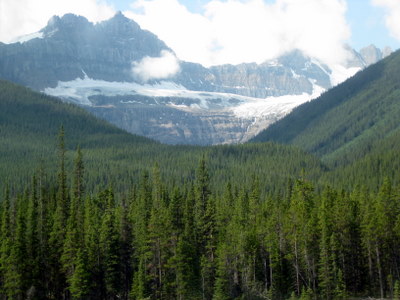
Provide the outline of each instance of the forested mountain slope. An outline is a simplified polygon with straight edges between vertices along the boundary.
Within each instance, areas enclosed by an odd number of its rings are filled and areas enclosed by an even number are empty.
[[[272,144],[208,147],[174,146],[164,145],[145,138],[130,134],[94,117],[82,109],[74,105],[64,103],[51,97],[5,81],[0,81],[0,174],[1,180],[0,185],[7,181],[15,183],[29,179],[33,172],[41,167],[52,175],[57,157],[57,136],[61,126],[64,126],[67,155],[70,159],[67,168],[72,168],[72,163],[76,148],[81,147],[86,163],[88,184],[93,187],[101,182],[105,184],[113,184],[118,191],[130,186],[133,181],[137,181],[143,171],[152,169],[157,163],[162,170],[162,174],[171,182],[192,178],[199,159],[204,155],[212,164],[210,171],[216,178],[214,184],[222,189],[221,182],[228,179],[234,182],[250,182],[252,175],[264,178],[268,183],[266,189],[270,190],[283,184],[291,177],[297,177],[303,168],[309,169],[309,176],[316,178],[323,168],[318,159],[296,148]],[[241,175],[248,174],[247,178]]]
[[[61,102],[56,99],[6,81],[0,81],[0,130],[1,142],[0,147],[1,157],[0,172],[7,177],[17,174],[21,175],[22,169],[30,169],[34,164],[38,167],[40,163],[45,163],[56,157],[55,146],[57,133],[62,125],[69,136],[67,149],[75,149],[79,144],[84,148],[100,148],[117,146],[122,142],[128,145],[155,144],[156,142],[146,138],[129,134],[120,129],[94,117],[79,107]]]
[[[273,125],[252,140],[255,141],[273,141],[296,145],[309,152],[314,153],[324,158],[324,160],[344,165],[361,158],[379,148],[381,152],[392,151],[394,144],[386,141],[399,132],[400,126],[399,116],[400,110],[400,51],[360,72],[353,77],[322,95],[317,99],[300,106],[284,118]],[[388,145],[384,150],[382,144]]]
[[[51,139],[58,131],[62,124],[67,132],[74,132],[71,136],[74,140],[70,142],[80,141],[85,146],[96,146],[116,143],[117,137],[127,142],[142,143],[150,144],[155,142],[150,139],[130,134],[106,122],[96,118],[89,113],[77,106],[61,102],[56,98],[48,96],[42,93],[38,93],[31,90],[4,80],[0,80],[0,120],[2,128],[2,134],[8,137],[17,135],[22,135],[24,139],[43,138]],[[111,138],[114,140],[107,140]]]
[[[234,146],[200,147],[167,146],[127,134],[96,119],[75,107],[6,82],[0,82],[0,299],[86,299],[91,300],[138,299],[261,299],[347,299],[352,296],[399,299],[400,293],[399,266],[400,223],[399,188],[387,179],[379,186],[369,185],[359,188],[354,185],[359,176],[334,169],[338,176],[350,184],[349,189],[321,188],[321,178],[332,176],[332,171],[326,170],[318,159],[292,146],[269,143],[258,143]],[[398,143],[394,136],[385,140],[392,148]],[[380,180],[381,175],[369,170],[365,175]],[[62,123],[65,131],[56,136]],[[79,143],[82,151],[74,151]]]
[[[383,177],[398,173],[398,166],[391,164],[392,173],[375,172],[390,156],[381,159],[382,149],[394,149],[398,144],[398,135],[386,136],[379,145],[374,145],[366,156],[354,162],[358,169],[325,168],[317,158],[293,146],[264,143],[210,147],[169,146],[131,135],[94,118],[75,106],[56,101],[52,98],[6,82],[0,83],[0,299],[86,299],[90,300],[129,299],[279,299],[345,299],[351,296],[400,297],[399,257],[400,225],[399,188]],[[335,176],[337,189],[321,185],[332,183]],[[355,184],[368,177],[360,189]]]

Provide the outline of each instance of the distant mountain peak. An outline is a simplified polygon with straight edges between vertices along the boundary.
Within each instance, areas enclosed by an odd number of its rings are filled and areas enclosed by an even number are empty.
[[[131,23],[136,23],[136,22],[129,18],[124,15],[121,11],[117,11],[113,17],[108,20],[109,21],[114,22]]]
[[[76,15],[71,13],[69,13],[62,16],[63,17],[55,16],[51,17],[47,24],[48,25],[39,31],[44,33],[46,37],[51,37],[57,32],[64,32],[69,33],[73,32],[79,34],[85,30],[93,27],[93,24],[88,21],[85,17]]]
[[[137,32],[142,30],[139,25],[138,23],[131,19],[126,17],[121,11],[118,11],[112,18],[102,22],[100,24],[102,27],[113,32],[115,34],[122,34],[132,32]]]
[[[58,27],[62,26],[71,27],[78,27],[84,25],[91,24],[85,17],[76,15],[71,13],[69,13],[62,16],[63,17],[55,16],[51,17],[47,24],[47,27]]]
[[[393,53],[393,49],[391,47],[387,46],[383,48],[382,53],[382,57],[385,58]]]
[[[114,18],[126,19],[131,20],[127,18],[122,12],[123,11],[118,10],[120,11],[117,11],[113,17]]]
[[[49,20],[47,24],[47,27],[51,27],[55,26],[60,22],[61,18],[59,16],[55,15],[53,16],[52,16]]]
[[[199,144],[243,142],[288,112],[295,106],[316,96],[354,74],[358,69],[341,66],[337,69],[324,65],[321,61],[298,49],[287,52],[283,55],[259,64],[255,63],[215,66],[208,68],[188,62],[178,61],[174,55],[165,53],[174,52],[151,31],[142,30],[136,22],[119,11],[111,18],[98,23],[92,23],[83,17],[72,14],[52,17],[45,28],[35,33],[21,38],[13,45],[0,45],[0,76],[72,102],[84,105],[127,130],[171,143],[194,143]],[[366,66],[365,61],[358,52],[352,49],[353,64],[360,69]],[[142,78],[155,78],[144,83]],[[172,71],[178,65],[179,72]]]

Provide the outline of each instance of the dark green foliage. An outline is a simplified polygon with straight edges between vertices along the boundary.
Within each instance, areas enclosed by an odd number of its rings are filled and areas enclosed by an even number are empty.
[[[353,145],[361,148],[359,158],[355,150],[346,158],[338,154],[344,146],[324,158],[330,162],[326,168],[319,159],[296,148],[271,143],[208,147],[166,146],[124,132],[95,119],[75,106],[59,103],[50,98],[5,82],[0,82],[0,179],[1,196],[0,225],[0,296],[9,299],[285,299],[343,299],[350,295],[399,297],[400,251],[400,208],[398,144],[398,132],[383,136],[365,152],[361,142]],[[373,72],[353,81],[357,84],[366,86],[372,76],[377,81],[381,75]],[[358,94],[358,88],[348,86],[348,97]],[[58,146],[53,142],[60,127]],[[367,187],[356,187],[355,182],[361,182]],[[347,167],[342,162],[351,160],[352,164]],[[345,103],[338,101],[332,108]],[[327,182],[335,188],[325,187]]]
[[[73,260],[74,267],[74,271],[71,276],[67,280],[69,287],[70,294],[72,299],[84,299],[88,296],[90,284],[90,273],[87,267],[86,261],[87,257],[84,253],[84,250],[79,249],[76,255]]]
[[[157,162],[162,176],[168,179],[167,184],[172,185],[178,182],[183,182],[194,177],[200,158],[204,156],[209,166],[208,172],[214,179],[209,186],[222,192],[225,181],[230,180],[233,184],[248,183],[251,178],[242,175],[253,173],[268,183],[263,191],[275,192],[282,187],[293,174],[299,174],[301,169],[307,167],[310,177],[317,178],[324,167],[317,159],[297,149],[274,144],[207,147],[177,146],[162,145],[148,139],[129,134],[93,117],[82,109],[5,81],[0,81],[0,176],[0,188],[8,180],[16,186],[26,184],[39,166],[53,176],[60,169],[53,162],[61,153],[55,150],[55,139],[62,125],[68,137],[65,143],[63,155],[67,160],[64,168],[71,171],[76,148],[80,145],[81,152],[85,154],[85,167],[83,175],[75,174],[68,179],[66,184],[74,186],[75,191],[71,196],[79,193],[81,177],[84,178],[85,187],[97,192],[99,184],[107,186],[112,184],[115,193],[128,191],[133,183],[138,183],[142,173]]]
[[[205,157],[201,157],[194,177],[179,185],[169,186],[162,177],[158,166],[154,167],[152,174],[144,172],[139,183],[133,185],[130,192],[115,194],[112,188],[100,185],[98,194],[82,188],[77,194],[77,181],[83,188],[82,172],[85,168],[84,157],[78,148],[74,170],[63,172],[63,155],[59,158],[57,175],[46,180],[42,173],[35,174],[24,192],[14,195],[6,187],[1,208],[0,294],[12,299],[30,298],[35,299],[263,299],[269,297],[284,299],[293,293],[302,300],[317,297],[332,299],[345,298],[349,294],[364,294],[384,296],[398,294],[400,256],[399,249],[400,208],[398,191],[387,178],[376,193],[356,188],[352,193],[325,188],[319,193],[311,182],[302,177],[276,195],[268,196],[261,192],[263,185],[254,175],[248,185],[233,186],[228,182],[223,193],[212,185],[213,180]],[[67,179],[74,176],[73,185],[66,185]],[[59,148],[63,154],[61,142]]]
[[[342,178],[346,178],[346,184],[365,183],[377,186],[376,178],[381,178],[394,170],[393,165],[400,166],[399,156],[394,154],[399,148],[400,123],[398,118],[400,111],[400,52],[398,51],[387,58],[368,68],[341,84],[325,93],[315,100],[304,104],[295,109],[286,117],[272,125],[253,140],[258,142],[263,141],[272,141],[296,145],[308,152],[316,154],[331,166],[337,168],[336,174],[329,176],[329,180],[338,180],[343,185]],[[372,174],[380,174],[375,177],[369,178]],[[397,183],[400,177],[396,176]]]

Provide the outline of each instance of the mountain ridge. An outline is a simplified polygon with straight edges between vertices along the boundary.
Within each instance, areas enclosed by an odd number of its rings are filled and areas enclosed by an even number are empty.
[[[243,143],[289,112],[296,106],[315,97],[335,84],[332,78],[333,71],[327,66],[295,50],[273,60],[260,64],[225,65],[206,68],[199,64],[180,61],[166,44],[150,32],[141,29],[139,25],[119,12],[109,20],[94,24],[84,18],[71,14],[51,18],[46,26],[37,34],[13,44],[0,44],[0,77],[84,106],[93,113],[132,133],[143,135],[169,144],[210,144]],[[133,76],[133,67],[151,61],[150,68],[155,68],[154,61],[163,60],[162,53],[166,53],[179,64],[179,72],[162,78],[151,78],[146,82]],[[347,77],[362,67],[353,67],[344,70],[342,76]],[[360,66],[365,64],[360,55],[355,58]]]
[[[400,131],[400,125],[397,120],[400,112],[400,104],[398,104],[400,75],[399,69],[400,63],[400,52],[398,51],[388,57],[360,72],[345,82],[325,93],[313,101],[299,106],[284,118],[272,125],[252,140],[256,142],[273,141],[288,144],[294,144],[305,150],[318,155],[328,161],[341,161],[341,164],[349,164],[356,158],[363,157],[386,140]]]

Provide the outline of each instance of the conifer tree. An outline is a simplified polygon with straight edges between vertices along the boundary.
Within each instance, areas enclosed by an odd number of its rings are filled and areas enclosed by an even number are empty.
[[[133,272],[133,265],[132,258],[133,254],[132,243],[133,236],[132,235],[132,225],[129,219],[129,210],[128,205],[123,197],[121,205],[116,208],[115,212],[116,220],[118,227],[118,231],[120,242],[120,253],[119,257],[121,284],[121,297],[124,299],[128,299],[131,288]]]
[[[65,134],[64,127],[62,126],[59,133],[58,139],[58,156],[59,162],[58,179],[57,202],[57,208],[60,219],[61,225],[65,227],[68,214],[68,209],[69,207],[68,198],[67,177],[65,163],[66,165],[65,158],[66,151],[65,142]]]
[[[100,296],[103,290],[104,283],[102,280],[102,271],[100,263],[101,261],[101,253],[99,237],[100,233],[102,213],[101,205],[96,197],[87,197],[85,201],[84,210],[84,240],[83,247],[84,251],[82,253],[86,259],[86,266],[90,273],[89,288],[90,294]]]
[[[78,147],[76,156],[75,160],[74,173],[74,199],[80,204],[81,201],[83,197],[85,189],[84,178],[84,172],[85,168],[84,167],[83,156],[80,147]]]
[[[11,242],[9,255],[7,259],[7,265],[4,285],[7,291],[8,298],[14,299],[19,299],[23,298],[29,287],[28,286],[29,283],[27,279],[25,270],[27,270],[25,235],[26,229],[26,219],[24,214],[26,211],[26,204],[28,195],[26,191],[24,195],[18,198],[15,208],[14,207],[16,216],[14,236],[11,236]]]
[[[65,283],[65,276],[61,270],[62,269],[61,262],[61,257],[63,252],[64,240],[65,239],[69,205],[68,201],[67,180],[65,165],[65,151],[66,153],[64,135],[65,135],[63,126],[61,128],[59,134],[58,154],[59,164],[57,183],[58,185],[57,190],[55,211],[52,218],[52,228],[50,233],[49,248],[51,250],[49,259],[51,267],[51,276],[52,280],[51,285],[55,297],[64,297]]]
[[[10,227],[10,207],[9,188],[7,184],[5,191],[5,194],[2,202],[1,203],[1,221],[0,226],[1,224],[0,231],[0,284],[1,282],[0,289],[1,293],[4,294],[5,292],[4,285],[6,273],[7,261],[10,249],[10,234],[11,236]]]
[[[198,252],[196,247],[196,243],[194,215],[194,195],[193,188],[190,188],[183,202],[184,205],[182,219],[183,231],[178,237],[175,254],[172,258],[170,263],[173,268],[175,268],[176,277],[175,281],[176,291],[176,298],[182,300],[186,299],[197,298],[198,288],[199,282],[198,277],[199,263]],[[174,207],[172,199],[171,205],[171,209]]]
[[[149,278],[146,266],[147,266],[149,260],[148,235],[148,225],[152,203],[152,188],[149,179],[149,174],[145,171],[142,175],[141,180],[139,184],[137,196],[136,196],[131,203],[130,214],[130,218],[132,225],[133,240],[132,245],[134,249],[134,262],[135,268],[132,285],[131,296],[134,299],[142,299],[149,296]]]
[[[396,279],[394,286],[394,292],[393,299],[396,300],[400,300],[400,282],[397,280]]]
[[[230,281],[231,279],[229,275],[229,271],[228,265],[229,263],[226,246],[224,243],[220,243],[217,252],[217,261],[215,285],[214,289],[213,300],[226,300],[231,299],[230,288]]]
[[[90,275],[87,264],[87,258],[85,254],[85,250],[79,248],[75,258],[73,262],[74,268],[73,272],[67,280],[69,285],[69,289],[72,299],[87,299],[90,289]]]
[[[207,203],[206,209],[201,225],[203,226],[199,229],[201,230],[204,244],[204,251],[201,257],[201,265],[202,287],[203,299],[211,299],[213,295],[214,284],[216,264],[215,257],[216,259],[216,251],[217,235],[215,221],[215,203],[214,199],[210,199]]]
[[[196,226],[199,228],[203,227],[203,219],[206,212],[209,197],[211,193],[209,185],[210,185],[210,179],[208,171],[206,165],[205,157],[203,156],[200,161],[196,174],[195,191],[196,198],[195,207],[195,212]],[[201,233],[200,236],[204,236]],[[202,246],[204,247],[204,242]]]
[[[309,247],[310,245],[311,230],[310,225],[313,196],[313,188],[310,183],[302,180],[297,180],[293,190],[286,222],[286,232],[292,249],[292,253],[289,257],[293,264],[295,279],[295,285],[297,294],[300,295],[303,288],[302,278],[306,278],[310,281],[310,276],[308,279],[306,273],[310,268],[311,255]]]
[[[119,297],[121,286],[120,267],[120,262],[119,258],[120,252],[120,241],[115,214],[115,206],[113,190],[109,189],[104,192],[102,201],[106,202],[106,208],[102,218],[102,222],[100,230],[99,243],[101,254],[101,262],[103,270],[104,282],[106,293],[106,298],[110,299],[114,299]]]
[[[173,242],[172,238],[173,228],[171,215],[166,200],[167,196],[163,191],[162,193],[163,188],[160,181],[158,169],[154,171],[153,182],[154,194],[148,227],[148,240],[147,240],[149,252],[150,264],[149,272],[153,294],[158,299],[163,299],[167,297],[171,294],[170,290],[171,282],[174,278],[171,271],[168,266],[168,262],[171,258],[173,254],[172,252]]]
[[[332,255],[330,245],[331,238],[332,232],[332,218],[331,213],[333,208],[332,206],[335,199],[335,195],[330,187],[326,187],[323,193],[319,210],[319,218],[320,240],[319,280],[320,290],[325,299],[331,299],[333,295],[334,289],[333,266]]]
[[[63,247],[63,252],[61,258],[62,268],[69,282],[73,276],[76,280],[74,273],[77,267],[75,263],[80,263],[77,257],[79,251],[83,256],[84,249],[83,251],[84,238],[83,234],[84,230],[83,225],[83,214],[82,199],[84,191],[83,177],[84,167],[82,158],[82,154],[79,147],[78,147],[75,161],[74,172],[73,196],[71,200],[70,212],[67,221],[65,239]],[[82,268],[78,271],[82,272]]]

